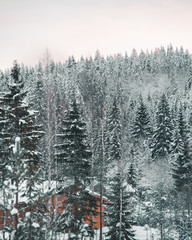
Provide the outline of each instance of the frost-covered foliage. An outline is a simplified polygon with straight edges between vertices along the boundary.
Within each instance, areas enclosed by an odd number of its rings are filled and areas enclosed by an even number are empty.
[[[163,94],[160,99],[158,106],[158,109],[156,115],[156,128],[155,128],[152,140],[151,149],[152,147],[152,158],[156,159],[160,158],[161,159],[166,159],[166,156],[171,152],[172,136],[172,132],[173,128],[171,118],[169,106],[166,98],[165,94]]]
[[[121,183],[121,179],[120,174],[117,174],[111,181],[111,194],[109,194],[110,198],[110,202],[107,203],[106,212],[105,210],[106,218],[106,225],[107,225],[109,229],[106,235],[106,239],[113,240],[113,239],[128,240],[134,240],[135,235],[133,230],[132,227],[134,223],[133,216],[132,217],[133,206],[131,197],[131,193],[126,190],[126,186]]]
[[[31,115],[30,106],[25,100],[26,92],[23,91],[24,83],[20,75],[20,69],[16,62],[11,71],[11,82],[8,87],[9,92],[3,95],[2,100],[2,116],[5,122],[7,123],[2,126],[1,137],[1,143],[3,144],[2,151],[2,160],[7,167],[6,170],[11,168],[13,171],[4,171],[4,181],[9,178],[15,186],[14,190],[9,189],[8,198],[12,198],[12,204],[16,204],[15,205],[10,212],[12,217],[14,214],[14,219],[9,219],[15,221],[15,238],[21,237],[18,232],[19,222],[19,214],[21,214],[23,208],[28,209],[31,214],[29,218],[23,220],[22,226],[25,226],[25,238],[32,238],[32,223],[37,220],[38,211],[35,210],[35,201],[40,202],[41,197],[42,199],[41,193],[37,187],[37,182],[41,183],[40,179],[43,169],[43,165],[41,161],[41,155],[38,150],[38,144],[43,132],[41,126],[35,123],[35,111]],[[26,197],[26,202],[19,202],[19,193]],[[7,205],[5,200],[6,194],[5,184],[3,184],[4,207]],[[25,189],[20,187],[25,180]],[[21,209],[20,205],[23,205]]]
[[[67,197],[65,205],[66,211],[65,210],[60,218],[62,225],[61,229],[65,230],[67,229],[76,236],[74,239],[78,239],[79,235],[88,234],[84,227],[84,221],[88,219],[88,216],[94,212],[96,205],[94,198],[90,198],[86,193],[85,188],[90,183],[91,164],[90,160],[91,156],[91,152],[87,141],[86,124],[82,121],[80,113],[80,107],[74,99],[68,111],[67,111],[64,119],[63,119],[59,134],[57,134],[58,140],[58,144],[55,146],[57,150],[56,159],[58,166],[60,169],[58,178],[59,177],[60,181],[64,181],[62,176],[66,176],[71,179],[71,183],[69,187],[64,190]],[[88,235],[93,235],[93,231],[89,227]],[[88,229],[89,225],[86,228]]]
[[[131,133],[133,138],[135,142],[138,142],[140,139],[145,140],[145,139],[148,140],[152,133],[152,128],[150,120],[150,117],[146,106],[144,105],[142,97],[140,97],[139,101],[139,105],[137,109],[135,119],[133,122],[132,127],[132,131]]]
[[[81,58],[78,62],[72,56],[64,63],[55,63],[48,58],[34,67],[19,66],[16,62],[11,70],[0,73],[1,84],[0,101],[0,185],[2,196],[0,200],[4,213],[9,210],[15,213],[12,198],[17,193],[17,189],[12,187],[16,180],[22,185],[26,180],[28,190],[23,192],[32,207],[35,199],[44,205],[44,187],[41,192],[35,187],[42,181],[50,183],[53,179],[58,181],[55,190],[62,185],[61,179],[73,179],[79,175],[78,181],[93,180],[100,181],[102,171],[104,175],[103,180],[104,195],[108,195],[109,178],[115,176],[120,167],[118,159],[122,160],[122,173],[134,189],[134,194],[137,199],[136,209],[133,213],[138,224],[146,224],[148,218],[152,218],[151,226],[156,227],[159,231],[161,239],[168,238],[168,231],[178,231],[179,240],[188,236],[191,219],[191,159],[192,93],[191,84],[192,80],[192,63],[191,56],[188,51],[182,48],[174,49],[170,44],[166,49],[162,47],[156,49],[150,53],[132,51],[130,56],[115,55],[104,58],[98,50],[94,58]],[[78,119],[74,118],[71,123],[63,128],[62,121],[67,123],[68,117],[64,112],[69,108],[70,100],[73,96],[80,104],[79,113],[85,121],[77,130],[83,134],[83,138],[66,135],[76,127]],[[58,220],[57,215],[45,219],[47,228],[44,233],[44,227],[33,223],[29,224],[33,230],[41,229],[46,238],[54,238],[57,234],[55,230],[49,235],[48,230],[54,225],[52,221]],[[90,154],[84,140],[84,133],[88,133],[86,139],[91,147],[92,155],[90,163],[81,155]],[[16,164],[16,154],[15,141],[16,137],[20,137],[20,148],[22,152]],[[76,169],[72,169],[72,163],[79,155],[83,161],[83,165],[76,161]],[[18,229],[22,230],[23,224],[31,218],[26,217],[23,223],[18,221]],[[78,139],[78,143],[74,141],[79,150],[72,149],[73,142],[72,138]],[[79,232],[86,232],[87,226],[81,225]],[[65,148],[65,153],[62,157],[59,145]],[[64,145],[59,141],[62,136],[67,140]],[[17,214],[14,214],[9,217],[11,222]],[[165,218],[162,226],[161,215]],[[48,212],[51,208],[51,200],[49,203]],[[9,228],[8,231],[13,233],[14,229]],[[66,131],[64,137],[62,128]],[[79,144],[81,138],[83,145]],[[42,134],[41,124],[43,129],[44,134]],[[182,104],[182,115],[180,108]]]

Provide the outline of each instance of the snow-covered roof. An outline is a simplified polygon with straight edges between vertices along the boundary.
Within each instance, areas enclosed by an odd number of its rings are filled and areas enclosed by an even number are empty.
[[[35,188],[38,192],[38,189],[46,195],[47,194],[54,194],[61,193],[68,187],[72,184],[73,184],[72,179],[68,179],[66,178],[65,180],[61,182],[53,181],[44,181],[40,184],[35,184]],[[10,197],[10,203],[6,203],[7,205],[11,205],[11,201],[13,201],[13,205],[16,201],[16,189],[17,191],[15,184],[12,184],[10,180],[4,182],[6,193],[6,194],[11,196],[12,194],[12,197]],[[27,181],[24,181],[19,184],[19,188],[18,199],[19,203],[23,203],[27,204],[28,203],[28,199],[26,195],[25,194],[27,185]],[[99,183],[95,180],[90,186],[86,188],[86,190],[89,194],[99,198],[101,193],[94,191],[94,186],[98,185]],[[126,184],[126,191],[129,192],[135,192],[135,191],[130,185]],[[4,205],[2,200],[3,198],[3,192],[1,189],[0,194],[0,205]],[[103,199],[107,201],[110,201],[104,194]],[[106,192],[111,191],[108,189],[106,189]]]

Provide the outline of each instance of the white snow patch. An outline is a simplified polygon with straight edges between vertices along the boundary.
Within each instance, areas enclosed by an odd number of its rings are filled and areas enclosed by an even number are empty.
[[[7,165],[6,168],[8,171],[13,172],[13,171],[12,167]]]
[[[135,230],[135,239],[143,240],[150,239],[156,240],[160,238],[159,237],[157,233],[156,229],[150,228],[149,227],[147,228],[145,227],[135,226],[134,225],[133,230]]]
[[[13,150],[13,154],[16,154],[17,149],[16,148],[14,145]]]
[[[16,137],[15,140],[15,146],[13,148],[13,153],[16,154],[17,152],[18,146],[20,142],[20,137]]]
[[[39,224],[38,223],[34,223],[31,225],[35,228],[39,228]]]
[[[8,186],[9,185],[9,181],[7,180],[5,180],[4,183],[5,186]]]
[[[21,119],[20,118],[19,123],[26,124],[26,121]]]
[[[15,208],[13,208],[10,213],[12,215],[18,214],[18,210]]]
[[[16,137],[15,141],[16,143],[20,142],[20,137]]]
[[[30,217],[31,213],[30,212],[26,212],[25,216],[28,218]]]
[[[28,110],[29,115],[33,115],[38,112],[34,110]]]

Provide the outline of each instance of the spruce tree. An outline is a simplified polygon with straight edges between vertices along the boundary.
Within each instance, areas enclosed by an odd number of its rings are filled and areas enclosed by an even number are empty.
[[[116,174],[113,178],[111,182],[111,187],[112,191],[110,195],[110,199],[108,204],[106,208],[106,224],[109,229],[106,235],[106,239],[111,240],[117,239],[126,240],[135,240],[134,236],[135,236],[132,226],[134,224],[132,214],[132,208],[130,199],[131,199],[130,193],[128,193],[126,189],[126,185],[122,184],[122,182],[120,174]],[[122,218],[120,223],[120,214],[122,214]],[[120,196],[120,193],[122,193],[122,196]],[[121,202],[121,197],[122,199],[122,203]]]
[[[147,108],[143,102],[143,100],[141,96],[140,95],[139,104],[139,105],[137,109],[135,118],[132,125],[132,131],[131,133],[134,141],[137,142],[138,142],[139,139],[143,139],[141,140],[147,139],[151,136],[152,132],[152,131],[149,114]]]
[[[21,176],[22,181],[25,183],[25,187],[21,191],[24,198],[27,203],[26,209],[29,214],[28,217],[26,214],[23,223],[24,231],[28,239],[39,239],[40,236],[42,236],[42,230],[44,222],[48,221],[43,217],[47,215],[41,210],[44,208],[46,209],[45,200],[45,196],[42,191],[41,186],[43,182],[43,173],[44,169],[43,167],[45,163],[42,160],[41,155],[38,149],[38,146],[43,133],[40,125],[35,124],[35,111],[28,111],[25,116],[25,126],[23,130],[24,134],[23,138],[20,139],[25,144],[22,150],[22,154],[23,172]]]
[[[129,167],[127,175],[127,181],[129,185],[130,183],[131,187],[135,188],[137,186],[138,176],[137,171],[135,167],[133,162],[132,162]]]
[[[0,124],[1,128],[0,135],[1,168],[2,174],[2,187],[4,203],[5,212],[4,213],[4,217],[8,207],[11,208],[14,206],[8,206],[8,195],[13,197],[14,193],[8,184],[5,183],[10,180],[15,182],[16,178],[14,174],[13,167],[15,166],[16,160],[13,155],[13,150],[12,148],[15,144],[15,139],[19,132],[18,125],[19,127],[19,120],[17,117],[19,113],[16,108],[17,108],[17,102],[20,94],[23,98],[25,93],[19,94],[23,87],[23,83],[20,74],[20,68],[15,60],[15,62],[8,79],[7,86],[7,92],[3,92],[1,96],[0,107],[0,113],[1,119]],[[11,225],[9,230],[10,234],[13,229]]]
[[[178,138],[173,141],[177,143],[177,150],[175,150],[175,161],[173,165],[173,174],[172,174],[175,181],[175,185],[178,190],[184,190],[184,188],[188,187],[191,181],[191,175],[192,171],[191,158],[192,157],[191,146],[189,131],[185,120],[183,115],[183,111],[182,106],[179,111],[178,122],[178,131],[177,137]]]
[[[67,110],[61,125],[60,131],[57,136],[58,138],[58,143],[56,146],[57,150],[56,159],[57,159],[59,168],[62,169],[59,174],[60,174],[60,180],[65,179],[71,180],[69,186],[63,191],[67,196],[67,201],[66,208],[70,212],[66,212],[63,216],[63,222],[67,221],[69,215],[71,215],[72,220],[69,225],[66,225],[71,234],[70,235],[70,239],[79,239],[82,230],[84,225],[84,221],[91,212],[93,210],[88,205],[87,206],[88,202],[85,196],[85,189],[90,181],[89,177],[91,172],[91,152],[87,143],[86,125],[81,119],[79,107],[74,99],[68,111]]]
[[[189,66],[186,78],[185,89],[186,92],[190,91],[192,87],[192,66]]]
[[[20,68],[17,63],[18,62],[14,62],[14,65],[12,69],[11,68],[10,80],[7,84],[8,88],[8,91],[3,93],[1,97],[0,105],[1,121],[0,123],[1,127],[0,137],[1,145],[1,160],[4,164],[8,165],[12,165],[12,150],[11,146],[15,145],[14,144],[15,139],[18,135],[19,130],[18,126],[22,123],[17,119],[17,115],[19,115],[19,113],[16,108],[17,108],[17,105],[21,98],[23,99],[26,94],[27,93],[23,91],[23,82],[19,76],[20,76]]]
[[[19,235],[18,220],[17,215],[15,222],[16,226],[15,238],[17,239],[22,238],[24,233],[27,239],[37,239],[32,235],[38,232],[39,227],[33,228],[32,224],[39,219],[39,212],[35,210],[35,202],[41,205],[40,200],[41,192],[38,187],[40,183],[41,173],[43,165],[41,161],[41,156],[38,150],[39,141],[43,133],[40,125],[36,125],[35,121],[36,111],[32,110],[32,105],[27,103],[26,98],[26,92],[24,89],[24,83],[21,75],[20,74],[20,68],[16,62],[11,70],[11,80],[8,86],[9,92],[4,94],[2,98],[2,110],[5,124],[4,125],[0,135],[3,146],[2,152],[2,156],[7,159],[7,166],[12,169],[11,173],[9,177],[16,187],[16,191],[13,191],[11,195],[16,195],[16,207],[19,211],[19,204],[21,204],[22,199],[18,199],[18,195],[25,196],[25,200],[28,204],[27,208],[30,213],[28,216],[28,226],[21,221],[21,225],[25,226],[25,230],[20,237]],[[21,152],[16,153],[14,149],[15,143],[15,139],[19,139]]]
[[[122,151],[122,133],[121,112],[116,98],[114,98],[113,104],[111,112],[109,116],[108,126],[110,139],[109,156],[110,156],[109,160],[118,166],[117,175],[116,173],[114,177],[110,183],[112,190],[112,192],[109,197],[110,201],[109,205],[106,210],[106,214],[108,221],[107,226],[109,227],[109,231],[107,233],[107,239],[134,239],[134,234],[132,230],[132,223],[128,216],[129,215],[130,205],[128,207],[128,197],[125,192],[125,187],[123,186]]]
[[[116,98],[114,98],[112,107],[111,111],[109,115],[108,122],[108,133],[109,137],[108,148],[108,153],[109,157],[108,161],[111,163],[119,164],[119,163],[121,156],[121,129],[122,129],[120,116],[121,116],[120,110],[117,102]]]
[[[173,128],[171,118],[169,106],[166,96],[163,94],[160,99],[156,115],[156,127],[153,134],[151,147],[152,149],[152,158],[157,159],[166,159],[166,158],[171,151],[172,135]]]
[[[63,175],[73,179],[75,184],[83,184],[83,180],[88,179],[89,174],[90,170],[90,163],[89,159],[91,155],[89,148],[86,142],[87,136],[86,129],[86,125],[81,119],[80,110],[79,112],[79,107],[75,100],[71,105],[69,110],[65,112],[65,116],[62,122],[62,125],[60,129],[60,133],[57,134],[58,138],[58,142],[60,139],[60,144],[56,145],[57,151],[57,155],[56,155],[59,166],[64,166],[65,172],[63,172]]]
[[[191,213],[191,184],[192,176],[191,178],[192,171],[191,156],[192,158],[191,144],[189,128],[184,117],[183,112],[182,105],[179,110],[177,121],[177,130],[176,128],[177,136],[174,140],[175,144],[174,154],[173,155],[174,159],[172,171],[172,175],[174,180],[177,197],[176,223],[179,234],[179,239],[187,239],[191,234],[191,221],[190,217]],[[186,214],[186,209],[187,211],[188,214]]]

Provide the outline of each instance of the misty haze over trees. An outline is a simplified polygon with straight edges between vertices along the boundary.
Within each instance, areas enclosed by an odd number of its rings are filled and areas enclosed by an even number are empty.
[[[98,230],[98,239],[121,239],[132,240],[136,239],[138,226],[148,229],[156,230],[156,235],[150,234],[149,239],[174,240],[186,240],[192,238],[192,190],[192,58],[188,51],[181,48],[174,50],[170,44],[167,48],[162,47],[146,53],[142,51],[138,53],[133,49],[131,56],[119,54],[105,58],[97,51],[94,57],[82,58],[77,62],[72,56],[64,63],[56,63],[51,60],[48,52],[42,62],[33,67],[28,67],[14,62],[13,67],[5,72],[0,72],[0,207],[3,229],[0,235],[2,239],[34,239],[63,239],[64,232],[66,239],[95,239],[94,223],[92,215],[99,214],[101,226]],[[57,209],[52,209],[50,197],[64,190],[67,198],[62,215],[57,215]],[[99,207],[100,211],[95,211],[98,207],[93,195],[96,191],[100,195]],[[18,217],[25,210],[23,218]],[[12,224],[7,224],[7,217]],[[101,227],[105,220],[105,228]],[[139,240],[146,239],[145,235]],[[102,214],[106,214],[103,221]],[[103,199],[107,198],[107,204]]]

